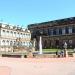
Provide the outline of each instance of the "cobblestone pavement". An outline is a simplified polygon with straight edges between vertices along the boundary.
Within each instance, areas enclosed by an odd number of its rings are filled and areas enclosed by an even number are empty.
[[[71,58],[73,57],[69,58],[14,58],[0,57],[0,75],[75,75],[75,58]]]

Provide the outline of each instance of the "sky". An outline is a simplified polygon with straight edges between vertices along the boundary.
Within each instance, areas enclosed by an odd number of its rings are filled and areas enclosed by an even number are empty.
[[[0,0],[0,21],[3,22],[11,24],[19,25],[25,27],[27,27],[27,25],[36,23],[45,22],[49,21],[54,20],[65,18],[74,17],[75,15],[75,0]]]

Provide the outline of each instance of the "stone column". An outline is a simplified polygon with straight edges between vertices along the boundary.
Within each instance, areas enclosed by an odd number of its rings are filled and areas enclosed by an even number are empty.
[[[42,37],[40,35],[39,46],[39,54],[43,54],[42,49]]]
[[[36,43],[36,39],[34,39],[33,42],[33,53],[35,51]]]

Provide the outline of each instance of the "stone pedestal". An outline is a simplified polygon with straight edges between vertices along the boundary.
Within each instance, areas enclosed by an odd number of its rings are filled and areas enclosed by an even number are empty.
[[[27,58],[33,58],[33,56],[32,52],[30,52],[27,54]]]
[[[33,52],[35,52],[35,48],[33,46],[32,51]]]
[[[64,51],[64,57],[68,57],[68,52],[66,48]]]
[[[73,53],[73,57],[75,57],[75,53]]]

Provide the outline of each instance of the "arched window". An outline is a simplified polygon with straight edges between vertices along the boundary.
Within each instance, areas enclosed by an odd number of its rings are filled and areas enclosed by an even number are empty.
[[[12,40],[11,42],[10,40],[10,46],[14,45],[13,44]]]
[[[7,45],[9,45],[9,41],[7,40],[6,44],[7,42]]]
[[[14,32],[13,36],[15,37],[16,36],[16,32]]]
[[[16,34],[16,32],[13,33]]]
[[[16,45],[16,41],[14,41],[14,45]]]
[[[19,38],[19,34],[20,35],[18,31],[17,37]]]
[[[2,31],[5,32],[5,30]]]
[[[13,33],[11,30],[11,35],[12,37]]]
[[[4,30],[0,33],[3,33],[1,34],[5,36],[5,30]]]
[[[6,32],[9,33],[9,31]]]
[[[7,31],[7,37],[9,35],[9,31]]]
[[[2,44],[5,45],[5,40],[4,41],[3,39]]]
[[[23,35],[21,32],[20,36],[22,39],[22,35]]]

